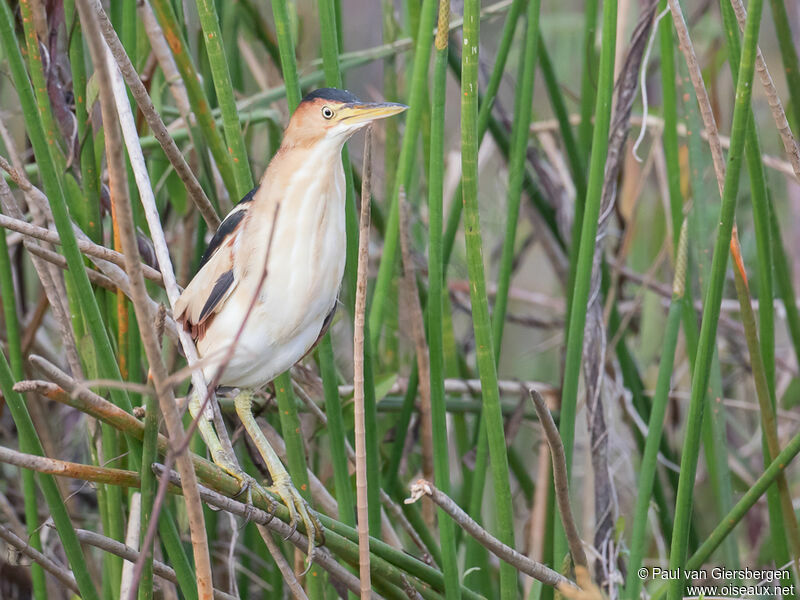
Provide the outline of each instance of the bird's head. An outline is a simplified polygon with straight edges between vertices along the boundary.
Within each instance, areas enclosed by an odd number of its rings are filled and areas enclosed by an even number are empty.
[[[333,88],[323,88],[314,91],[305,96],[292,116],[284,138],[284,143],[290,145],[309,146],[328,141],[340,146],[357,131],[375,120],[391,116],[404,111],[409,107],[402,104],[385,102],[381,103],[363,102],[350,92]]]

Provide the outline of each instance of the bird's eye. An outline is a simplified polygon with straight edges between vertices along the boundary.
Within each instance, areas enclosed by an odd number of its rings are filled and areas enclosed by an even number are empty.
[[[323,106],[322,111],[322,116],[326,119],[330,119],[334,116],[334,111],[328,106]]]

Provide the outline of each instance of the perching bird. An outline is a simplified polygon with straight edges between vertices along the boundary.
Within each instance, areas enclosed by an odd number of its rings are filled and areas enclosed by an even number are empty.
[[[288,505],[293,525],[302,518],[311,544],[322,531],[252,415],[252,394],[302,359],[324,335],[332,319],[343,274],[346,254],[345,217],[345,179],[340,151],[352,135],[375,120],[405,111],[407,106],[393,103],[364,103],[347,91],[324,87],[305,96],[292,116],[280,147],[257,186],[238,203],[220,225],[201,260],[200,269],[175,304],[174,317],[192,334],[203,362],[203,371],[207,382],[213,381],[233,346],[229,362],[218,379],[218,384],[240,389],[234,401],[238,416],[264,459],[273,482],[270,489]],[[234,458],[225,453],[207,414],[198,419],[199,430],[216,462],[246,485],[250,478],[241,471]],[[189,408],[196,418],[203,402],[193,393]],[[235,339],[247,314],[240,338]],[[248,310],[258,294],[249,316]]]

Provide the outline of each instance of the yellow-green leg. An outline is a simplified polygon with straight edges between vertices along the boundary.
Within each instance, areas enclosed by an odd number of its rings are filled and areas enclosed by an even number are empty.
[[[202,408],[202,401],[196,393],[192,392],[188,407],[193,418],[197,420],[199,432],[209,450],[213,461],[220,467],[240,482],[241,488],[239,494],[246,492],[248,503],[252,504],[252,490],[257,488],[265,498],[269,499],[262,486],[251,476],[243,471],[234,455],[223,446],[214,428],[209,410],[200,415]]]
[[[294,529],[299,519],[303,522],[309,542],[309,559],[313,558],[313,550],[316,545],[317,538],[322,539],[322,527],[318,520],[311,513],[307,503],[293,484],[290,476],[256,421],[252,411],[253,392],[249,390],[241,390],[234,400],[235,409],[244,427],[259,451],[269,471],[273,483],[269,490],[279,497],[288,508],[290,515],[290,523]]]

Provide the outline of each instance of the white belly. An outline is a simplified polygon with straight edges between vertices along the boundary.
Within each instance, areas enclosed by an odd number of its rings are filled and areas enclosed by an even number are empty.
[[[345,266],[346,247],[343,176],[335,178],[331,189],[323,189],[324,178],[315,185],[316,189],[294,197],[303,199],[284,203],[280,208],[269,257],[268,271],[257,302],[234,349],[234,353],[220,380],[220,385],[251,388],[261,387],[292,366],[306,354],[318,338],[325,319],[335,306]],[[207,381],[213,378],[229,347],[228,343],[238,330],[250,304],[259,276],[246,278],[253,283],[253,289],[240,284],[213,320],[206,334],[198,344],[199,354],[211,360],[204,370]],[[257,232],[248,231],[248,235],[269,235],[269,231]]]

